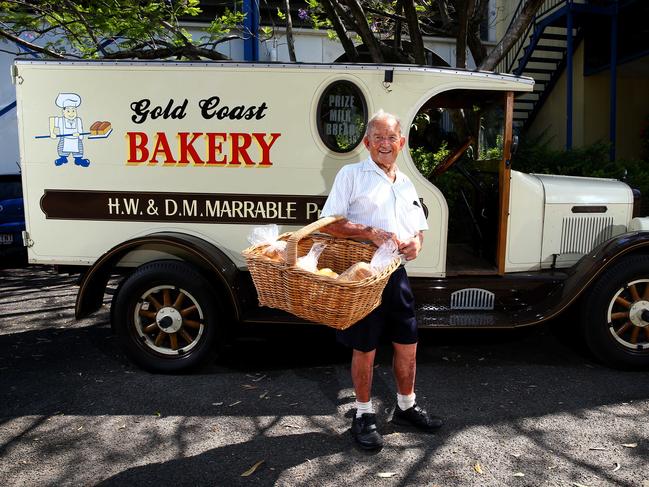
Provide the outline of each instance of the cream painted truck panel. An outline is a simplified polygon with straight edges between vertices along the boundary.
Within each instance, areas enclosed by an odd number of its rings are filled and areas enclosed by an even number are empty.
[[[321,142],[316,123],[318,98],[334,80],[349,80],[362,91],[370,115],[380,108],[401,116],[405,132],[420,106],[433,95],[449,88],[531,91],[533,82],[511,76],[450,70],[394,67],[394,82],[384,84],[384,67],[370,66],[213,64],[102,62],[45,62],[19,61],[16,72],[20,146],[27,226],[33,245],[29,250],[30,262],[52,264],[90,264],[111,248],[132,238],[160,231],[178,231],[198,236],[221,248],[240,268],[245,265],[239,252],[248,245],[247,238],[252,227],[272,221],[281,225],[281,231],[292,231],[315,217],[332,184],[335,175],[342,165],[367,157],[362,144],[346,154],[333,153]],[[430,213],[424,247],[418,259],[409,264],[410,275],[444,275],[448,210],[442,194],[419,174],[405,149],[397,163],[413,182]],[[83,159],[90,161],[87,167],[76,165],[70,155],[68,163],[57,166],[59,140],[48,137],[52,117],[64,124],[64,108],[54,104],[61,93],[77,94],[81,103],[74,107],[86,132],[95,121],[109,121],[113,130],[107,134],[83,136]],[[226,105],[243,119],[213,116]]]
[[[510,214],[508,222],[506,260],[505,272],[514,272],[539,270],[542,244],[544,208],[545,200],[543,186],[539,180],[534,176],[512,170],[510,186]]]

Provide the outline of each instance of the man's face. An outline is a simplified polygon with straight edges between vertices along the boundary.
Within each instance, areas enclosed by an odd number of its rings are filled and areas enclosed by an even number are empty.
[[[363,139],[373,161],[383,166],[391,166],[396,160],[398,154],[405,144],[405,137],[402,136],[395,120],[391,118],[383,118],[375,121],[371,130]]]
[[[65,107],[63,110],[63,114],[66,119],[71,120],[77,117],[77,112],[76,107]]]

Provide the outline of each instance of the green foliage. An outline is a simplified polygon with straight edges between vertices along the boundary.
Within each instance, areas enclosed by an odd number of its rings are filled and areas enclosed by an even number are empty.
[[[412,158],[419,171],[427,178],[435,168],[449,156],[450,152],[447,141],[443,141],[437,151],[433,152],[428,149],[424,146],[412,148],[410,152]]]
[[[214,41],[229,34],[234,29],[242,24],[245,18],[245,14],[241,12],[233,12],[226,8],[223,14],[215,18],[206,29],[206,31],[209,35],[210,41]]]
[[[481,145],[479,151],[479,160],[487,160],[502,159],[503,153],[503,136],[499,133],[496,137],[495,145],[491,147],[486,147]]]
[[[95,0],[91,2],[82,0],[42,0],[35,2],[20,0],[7,0],[0,3],[0,30],[12,38],[25,40],[51,57],[78,58],[100,58],[139,57],[155,58],[190,52],[193,57],[210,56],[210,51],[219,59],[214,49],[215,43],[243,21],[244,14],[226,10],[224,14],[214,19],[205,30],[206,35],[196,42],[188,32],[179,25],[179,18],[191,18],[201,13],[198,0]]]

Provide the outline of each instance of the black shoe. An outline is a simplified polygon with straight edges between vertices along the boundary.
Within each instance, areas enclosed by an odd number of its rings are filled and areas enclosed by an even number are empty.
[[[360,418],[354,417],[352,424],[351,431],[352,435],[356,442],[362,449],[369,450],[376,450],[383,447],[383,438],[378,432],[376,426],[376,415],[373,413],[364,413]]]
[[[427,432],[432,432],[440,428],[443,424],[443,420],[438,417],[430,415],[416,404],[408,409],[403,411],[396,405],[392,420],[393,424],[403,425],[416,427],[418,429]]]

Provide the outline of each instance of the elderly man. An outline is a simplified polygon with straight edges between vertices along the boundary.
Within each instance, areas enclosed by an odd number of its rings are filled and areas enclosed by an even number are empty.
[[[422,247],[424,229],[428,228],[415,188],[407,176],[398,170],[395,160],[405,144],[399,119],[391,114],[380,111],[369,120],[363,141],[371,156],[364,161],[343,167],[337,175],[330,194],[322,211],[322,216],[341,215],[345,218],[324,228],[325,232],[334,236],[373,242],[377,247],[388,240],[393,240],[406,260],[414,260]],[[391,275],[382,297],[382,304],[368,316],[348,329],[336,333],[340,342],[353,349],[351,373],[356,396],[356,411],[351,430],[353,437],[362,449],[381,449],[383,440],[376,427],[376,418],[371,401],[371,390],[374,358],[380,337],[385,334],[392,342],[394,351],[393,370],[398,391],[392,424],[410,425],[427,432],[433,431],[442,426],[442,420],[428,414],[416,404],[414,388],[416,367],[417,329],[413,296],[405,270],[403,265]]]

